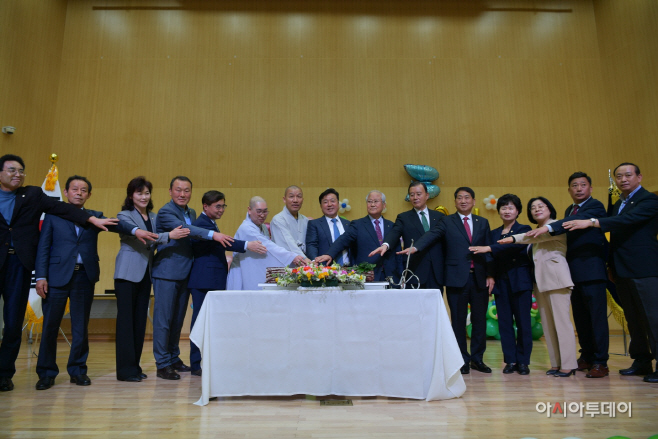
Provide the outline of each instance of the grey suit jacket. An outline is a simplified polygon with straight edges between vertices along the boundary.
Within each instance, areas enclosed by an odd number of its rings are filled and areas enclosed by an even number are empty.
[[[152,267],[155,247],[169,242],[169,233],[160,233],[157,241],[144,244],[138,240],[134,235],[120,234],[120,249],[116,257],[114,279],[120,279],[135,282],[140,282],[143,278],[147,267]],[[138,211],[133,209],[119,212],[117,218],[134,228],[135,226],[146,231],[146,226],[142,217]],[[152,230],[156,230],[156,216],[153,212],[148,212],[150,222],[152,226]]]
[[[161,208],[158,212],[156,220],[156,233],[166,233],[181,225],[185,228],[189,229],[190,233],[187,238],[176,240],[170,240],[169,243],[159,247],[154,259],[152,273],[152,277],[161,279],[172,280],[185,280],[189,275],[192,266],[193,258],[193,251],[190,239],[203,240],[208,240],[209,230],[191,225],[186,223],[183,211],[172,200]],[[196,220],[196,214],[194,210],[190,208],[189,215],[192,223]]]

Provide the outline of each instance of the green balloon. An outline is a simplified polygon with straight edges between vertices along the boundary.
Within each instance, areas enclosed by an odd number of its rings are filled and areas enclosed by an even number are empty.
[[[468,337],[470,338],[471,336],[472,329],[472,325],[470,324],[468,325],[467,325],[466,329]]]
[[[614,436],[607,438],[608,439],[630,439],[630,438],[623,436]],[[647,439],[654,439],[658,438],[658,435],[654,435]]]
[[[537,320],[536,321],[535,317],[531,317],[531,325],[529,326],[534,327],[535,324]]]
[[[658,434],[654,435],[653,435],[647,438],[648,439],[658,439]]]
[[[541,323],[537,322],[532,326],[531,331],[533,340],[537,340],[542,337],[544,333],[543,328]]]
[[[487,319],[486,328],[486,335],[492,337],[499,333],[499,326],[497,320]]]
[[[496,340],[500,340],[501,338],[500,332],[498,330],[498,333],[497,331],[495,335],[494,333],[494,337]]]

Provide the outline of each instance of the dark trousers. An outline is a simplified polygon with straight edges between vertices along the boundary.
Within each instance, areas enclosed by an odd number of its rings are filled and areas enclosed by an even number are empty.
[[[515,363],[529,365],[533,344],[531,328],[531,319],[530,312],[532,304],[532,291],[514,292],[509,279],[497,278],[496,283],[496,308],[502,349],[505,363]],[[517,328],[516,335],[513,325],[515,321]]]
[[[448,304],[451,312],[451,320],[452,328],[456,338],[465,364],[471,361],[479,362],[483,361],[483,357],[486,347],[486,314],[489,299],[487,289],[478,288],[474,274],[471,273],[465,286],[461,288],[455,287],[446,287]],[[466,325],[469,303],[471,306],[471,321],[472,325],[471,338],[471,353],[468,352],[466,338]]]
[[[193,307],[193,312],[191,322],[191,328],[193,328],[200,310],[206,297],[206,293],[210,290],[189,289],[192,297]],[[192,371],[201,369],[201,353],[198,347],[190,340],[190,364]]]
[[[142,371],[140,362],[144,341],[151,288],[151,281],[148,268],[142,280],[137,283],[121,279],[114,279],[117,304],[116,337],[116,372],[117,378],[122,379],[140,375]]]
[[[16,371],[15,365],[20,349],[22,334],[22,326],[25,316],[29,295],[31,274],[20,261],[17,255],[8,254],[3,265],[0,269],[0,293],[4,301],[3,313],[4,325],[3,338],[0,347],[0,377],[13,377]]]
[[[70,312],[72,337],[70,353],[67,365],[67,372],[72,376],[87,374],[87,360],[89,352],[88,335],[88,324],[94,292],[94,284],[90,282],[85,270],[75,271],[68,284],[62,287],[48,287],[48,292],[42,304],[44,315],[42,337],[36,369],[37,374],[40,378],[47,377],[56,377],[59,371],[56,361],[58,332],[66,307],[67,299],[70,299]]]
[[[189,301],[189,292],[187,288],[187,279],[181,280],[170,280],[154,278],[153,282],[155,299],[153,319],[153,350],[157,368],[161,369],[181,361],[179,343],[181,330],[187,310],[187,305]]]
[[[426,279],[421,279],[420,288],[423,289],[437,289],[442,291],[443,293],[443,285],[440,284],[436,278],[434,271],[435,270],[430,270],[428,275]]]
[[[571,295],[571,301],[574,321],[579,340],[581,356],[585,361],[595,364],[607,364],[609,356],[608,352],[609,344],[609,333],[607,311],[606,281],[576,282]]]
[[[658,355],[658,276],[640,279],[620,278],[615,279],[618,294],[621,300],[631,339],[629,346],[629,353],[635,363],[650,365],[652,360]]]

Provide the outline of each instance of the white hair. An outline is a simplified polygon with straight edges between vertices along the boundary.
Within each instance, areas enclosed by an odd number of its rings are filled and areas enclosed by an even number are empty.
[[[375,193],[377,193],[381,195],[382,201],[384,203],[386,203],[386,197],[384,193],[378,190],[372,190],[367,194],[366,198],[366,202],[367,202],[370,195],[370,194]]]

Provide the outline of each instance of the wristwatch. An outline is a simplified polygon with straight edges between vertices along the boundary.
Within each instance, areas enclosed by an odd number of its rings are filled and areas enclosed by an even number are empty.
[[[595,218],[590,218],[592,228],[593,227],[595,227],[597,219]]]

